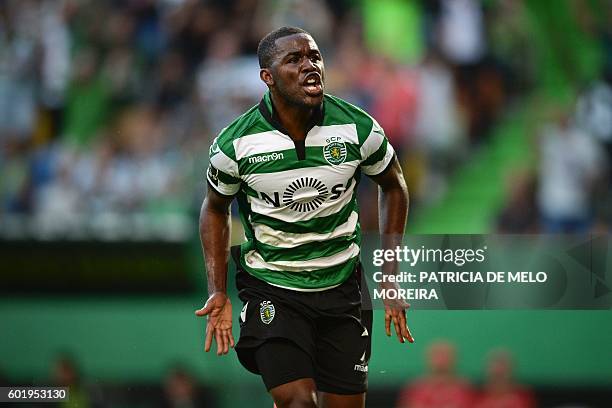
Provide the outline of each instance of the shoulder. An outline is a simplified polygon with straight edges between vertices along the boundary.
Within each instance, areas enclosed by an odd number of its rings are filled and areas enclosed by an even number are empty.
[[[235,141],[245,136],[266,131],[269,130],[269,126],[264,121],[258,109],[258,105],[255,105],[237,118],[221,131],[214,141],[211,147],[211,155],[215,149],[221,150],[225,155],[236,161],[235,147]]]
[[[373,118],[361,108],[334,95],[326,94],[325,97],[325,101],[326,117],[328,114],[331,118],[339,120],[343,119],[346,120],[352,120],[369,122],[371,126]]]
[[[371,132],[374,126],[378,126],[376,120],[361,108],[338,97],[327,94],[325,96],[325,125],[355,124],[361,145]]]

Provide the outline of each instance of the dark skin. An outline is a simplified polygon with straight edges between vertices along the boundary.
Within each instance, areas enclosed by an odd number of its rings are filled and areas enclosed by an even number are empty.
[[[295,34],[276,40],[275,56],[270,67],[260,69],[260,78],[268,85],[276,114],[291,138],[297,141],[305,139],[313,114],[323,101],[324,81],[324,66],[322,57],[314,40],[307,34]],[[208,316],[205,341],[205,352],[210,351],[214,339],[217,344],[217,355],[227,354],[234,343],[232,332],[232,307],[227,294],[227,274],[230,240],[230,207],[233,197],[222,196],[209,188],[200,212],[200,235],[206,262],[209,297],[204,307],[196,311],[196,316]],[[383,248],[393,248],[400,244],[404,232],[408,209],[408,193],[400,165],[395,158],[390,168],[381,175],[371,177],[379,186],[380,231],[383,238]],[[304,378],[273,388],[270,392],[278,408],[294,408],[298,407],[353,408],[365,407],[365,394],[343,395],[317,391],[313,378]],[[385,305],[385,328],[387,336],[391,336],[391,324],[393,324],[398,339],[401,343],[414,341],[406,322],[406,309],[410,306],[402,300],[386,300]],[[397,264],[386,263],[383,273],[393,274],[397,273]],[[396,283],[385,283],[384,288],[398,287]]]

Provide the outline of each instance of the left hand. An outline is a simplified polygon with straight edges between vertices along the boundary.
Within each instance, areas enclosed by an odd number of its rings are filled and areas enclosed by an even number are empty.
[[[409,343],[414,343],[414,339],[411,333],[406,320],[406,310],[411,306],[402,299],[385,299],[383,300],[385,307],[385,326],[386,334],[389,338],[391,335],[391,323],[393,323],[398,340],[400,343],[404,343],[406,339]]]

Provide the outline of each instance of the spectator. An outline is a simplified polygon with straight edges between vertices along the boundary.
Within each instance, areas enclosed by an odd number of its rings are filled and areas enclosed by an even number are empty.
[[[442,341],[431,344],[428,350],[428,367],[429,373],[424,377],[415,381],[404,389],[401,393],[396,408],[471,408],[473,404],[473,390],[467,381],[458,376],[455,372],[455,347],[447,342]]]
[[[587,232],[592,222],[592,192],[596,182],[603,172],[604,160],[600,146],[583,131],[576,127],[567,111],[559,111],[555,122],[547,125],[542,131],[540,139],[540,162],[537,198],[544,231],[550,233],[582,233]]]
[[[59,387],[69,387],[69,399],[59,404],[59,407],[64,408],[88,408],[93,407],[93,405],[87,391],[83,385],[81,377],[75,361],[73,358],[64,354],[58,356],[54,364],[53,371],[53,383]]]
[[[506,183],[506,187],[508,199],[498,216],[497,221],[497,232],[505,234],[532,234],[537,232],[539,227],[538,222],[538,212],[536,202],[536,179],[535,174],[528,170],[515,170],[511,174]]]
[[[509,353],[505,351],[496,351],[490,355],[487,366],[487,380],[482,391],[478,397],[475,404],[475,408],[532,408],[536,407],[535,398],[529,390],[515,382],[513,378],[513,364],[512,359]]]
[[[428,187],[416,189],[423,192],[423,200],[430,202],[435,201],[444,195],[447,187],[447,176],[464,153],[465,139],[465,131],[462,125],[456,103],[456,90],[451,71],[435,51],[431,50],[417,68],[417,101],[415,125],[415,134],[416,144],[423,153],[427,164],[427,170],[421,184]]]
[[[36,101],[35,97],[37,68],[36,64],[37,50],[38,46],[35,29],[36,25],[37,11],[34,3],[29,1],[9,1],[0,3],[0,143],[4,144],[8,142],[17,143],[22,143],[29,140],[34,129],[36,112]]]
[[[197,387],[196,381],[192,374],[185,368],[179,365],[171,369],[166,376],[163,387],[164,394],[162,408],[196,408],[201,407],[214,406],[213,402],[207,394],[200,393]]]

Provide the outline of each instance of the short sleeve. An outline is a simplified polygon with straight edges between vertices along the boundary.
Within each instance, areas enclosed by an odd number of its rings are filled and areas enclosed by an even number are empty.
[[[207,172],[207,179],[209,184],[217,193],[228,196],[233,196],[239,191],[241,182],[238,171],[238,166],[237,162],[223,152],[218,145],[218,136],[214,141],[209,150],[210,163]]]
[[[373,121],[372,128],[368,136],[360,148],[362,160],[360,164],[363,173],[369,176],[375,176],[380,174],[387,169],[389,165],[392,161],[395,154],[394,149],[387,139],[381,126],[374,120]]]

